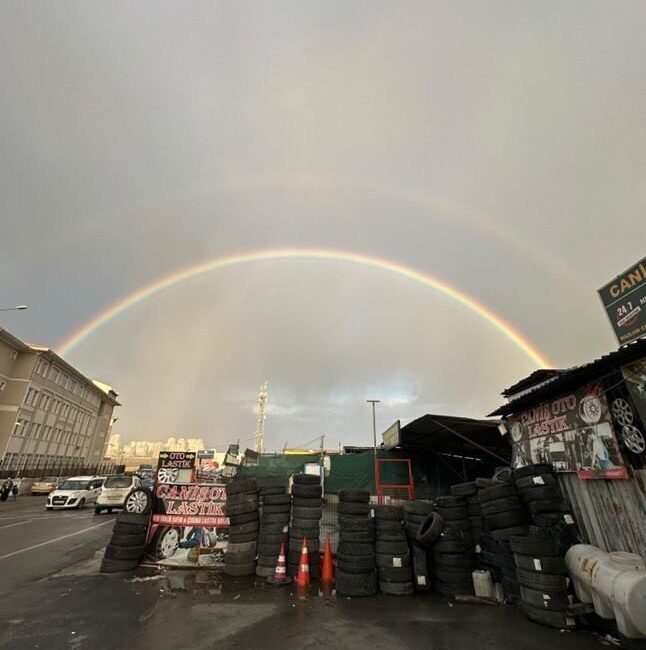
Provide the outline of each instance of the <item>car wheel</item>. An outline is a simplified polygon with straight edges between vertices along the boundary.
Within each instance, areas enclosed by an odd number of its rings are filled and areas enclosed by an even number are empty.
[[[176,528],[165,528],[156,534],[154,542],[154,553],[158,560],[168,559],[175,553],[179,547],[180,537],[180,531]]]
[[[85,500],[83,497],[77,506],[77,509],[81,509],[84,508],[85,504]]]
[[[47,511],[51,511],[54,509],[51,507],[47,506],[46,509]]]
[[[152,495],[147,491],[143,489],[134,489],[127,497],[124,504],[124,509],[128,512],[138,514],[146,514],[150,512],[152,508]]]

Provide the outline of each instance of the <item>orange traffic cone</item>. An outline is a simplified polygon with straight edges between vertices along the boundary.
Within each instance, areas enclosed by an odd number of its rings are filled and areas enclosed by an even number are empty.
[[[271,585],[283,585],[291,583],[292,579],[286,574],[285,546],[284,541],[281,546],[274,574],[273,576],[269,576],[267,580]]]
[[[325,544],[323,558],[321,580],[323,582],[333,582],[335,578],[333,561],[332,557],[331,544],[329,537],[327,537]]]
[[[297,573],[296,583],[298,587],[306,587],[310,585],[309,555],[307,544],[307,540],[304,536],[302,544],[298,575]]]

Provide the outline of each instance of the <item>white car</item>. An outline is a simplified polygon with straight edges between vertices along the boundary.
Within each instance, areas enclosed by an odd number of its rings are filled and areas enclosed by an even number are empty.
[[[95,505],[95,513],[100,514],[104,509],[110,513],[112,509],[122,509],[127,496],[133,490],[141,486],[141,480],[136,476],[120,475],[106,477]]]
[[[96,476],[79,476],[66,479],[61,486],[49,493],[46,502],[46,510],[74,508],[82,508],[88,503],[92,503],[96,501],[105,478]]]

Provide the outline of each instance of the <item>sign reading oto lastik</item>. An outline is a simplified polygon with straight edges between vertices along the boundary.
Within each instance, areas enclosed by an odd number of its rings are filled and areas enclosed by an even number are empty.
[[[196,457],[196,452],[170,451],[163,451],[159,453],[158,462],[158,466],[157,479],[159,483],[188,483],[194,481],[194,476]]]
[[[644,258],[600,289],[598,292],[618,340],[622,345],[639,338],[646,336],[646,256]]]

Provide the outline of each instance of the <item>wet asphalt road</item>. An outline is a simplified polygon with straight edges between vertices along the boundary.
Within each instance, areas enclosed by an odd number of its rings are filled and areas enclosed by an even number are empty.
[[[457,605],[435,595],[400,598],[381,595],[370,599],[328,598],[320,596],[315,584],[304,600],[291,587],[274,588],[259,580],[226,578],[218,571],[170,571],[163,574],[142,567],[136,574],[105,576],[99,574],[100,559],[111,532],[108,516],[95,517],[92,510],[68,513],[46,513],[37,499],[25,498],[20,507],[0,507],[0,650],[43,648],[50,650],[124,650],[289,649],[318,648],[387,650],[430,648],[436,650],[584,650],[603,647],[601,638],[588,632],[561,632],[529,623],[519,611],[509,606]]]

